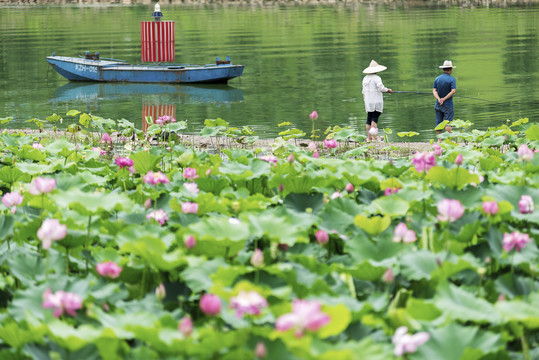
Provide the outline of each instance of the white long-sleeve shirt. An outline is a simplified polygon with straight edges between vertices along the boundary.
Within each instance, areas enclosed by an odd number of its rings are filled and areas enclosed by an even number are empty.
[[[378,75],[374,74],[369,74],[364,77],[362,84],[362,92],[364,99],[366,112],[372,112],[374,111],[383,112],[383,97],[382,93],[388,92],[388,88],[384,86],[381,79]]]

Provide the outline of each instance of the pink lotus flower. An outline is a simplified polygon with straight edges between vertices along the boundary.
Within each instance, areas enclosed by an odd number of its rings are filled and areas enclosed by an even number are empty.
[[[354,187],[353,184],[349,183],[345,186],[345,191],[349,192],[347,193],[352,193],[354,191]]]
[[[434,153],[430,152],[416,152],[413,158],[412,159],[412,163],[415,167],[416,172],[426,172],[432,167],[436,166],[436,159]]]
[[[417,240],[415,231],[411,230],[407,228],[406,224],[401,222],[401,223],[397,225],[394,231],[394,236],[392,241],[395,242],[400,242],[409,243],[414,242]]]
[[[196,240],[194,236],[193,235],[189,235],[184,241],[184,243],[187,249],[191,249],[195,247],[196,245]]]
[[[189,202],[185,202],[181,204],[182,213],[186,214],[191,213],[196,214],[198,211],[198,205],[197,203]]]
[[[197,175],[197,171],[195,168],[187,167],[186,169],[185,167],[183,174],[184,178],[193,180],[199,177],[199,175]]]
[[[199,189],[197,183],[193,182],[184,183],[184,188],[185,186],[186,190],[193,194],[197,194],[199,191]]]
[[[318,117],[318,113],[315,111],[313,111],[309,116],[312,121],[315,121]]]
[[[486,201],[482,203],[483,210],[486,214],[493,215],[497,214],[499,210],[498,205],[496,201]]]
[[[166,115],[159,117],[158,118],[155,122],[156,124],[161,125],[165,125],[169,123],[173,123],[176,122],[176,119],[173,117]]]
[[[456,158],[455,160],[455,164],[458,166],[462,165],[463,161],[463,157],[462,154],[459,153]]]
[[[112,143],[112,139],[109,135],[108,133],[104,133],[102,136],[102,138],[100,142],[105,143]]]
[[[312,141],[308,144],[307,149],[312,152],[313,152],[317,150],[316,142]]]
[[[327,243],[329,239],[329,236],[327,232],[323,230],[318,230],[315,235],[317,242],[321,245],[323,245]]]
[[[321,304],[315,301],[297,299],[292,302],[292,312],[281,316],[276,321],[275,326],[277,331],[286,331],[292,328],[296,337],[302,337],[305,330],[312,331],[316,331],[329,323],[331,319],[329,315],[321,311]]]
[[[33,181],[29,189],[29,192],[34,195],[39,195],[47,193],[49,193],[54,190],[54,189],[56,185],[56,180],[52,178],[48,178],[38,177]]]
[[[261,342],[258,342],[255,348],[255,355],[258,359],[262,359],[266,357],[267,355],[267,350],[265,345],[264,342],[260,341]]]
[[[235,297],[230,298],[230,307],[236,310],[236,316],[241,317],[245,314],[254,315],[258,315],[261,313],[261,309],[268,306],[266,299],[256,291],[250,291],[248,292],[242,291]]]
[[[38,230],[37,233],[38,238],[42,241],[42,245],[44,249],[49,249],[53,241],[61,240],[66,237],[67,233],[67,229],[66,225],[62,225],[57,219],[46,219]]]
[[[97,272],[102,276],[114,279],[118,278],[121,273],[123,269],[123,268],[119,266],[115,263],[110,261],[106,261],[106,262],[96,264],[96,268]]]
[[[213,294],[205,294],[201,297],[200,302],[200,308],[203,312],[205,314],[211,316],[219,314],[221,310],[221,301],[219,297]]]
[[[260,159],[267,162],[272,163],[275,165],[277,164],[278,160],[278,158],[277,157],[273,155],[268,154],[260,157]]]
[[[313,158],[319,158],[320,156],[318,151],[314,151],[312,155]]]
[[[394,274],[391,268],[388,268],[385,272],[382,277],[382,279],[384,282],[389,284],[394,282],[395,278]]]
[[[263,253],[259,248],[255,249],[250,259],[251,264],[256,268],[260,268],[264,266],[264,257]]]
[[[16,208],[17,206],[22,204],[23,200],[23,196],[19,194],[21,193],[15,192],[11,192],[3,195],[1,200],[5,207],[11,210],[13,214],[16,212]]]
[[[395,194],[401,189],[397,187],[390,188],[392,187],[389,187],[384,190],[384,194],[385,196],[389,196],[393,194]]]
[[[157,221],[160,225],[164,225],[168,220],[168,216],[166,212],[164,210],[160,209],[156,210],[155,210],[146,215],[146,218],[149,219],[153,219]]]
[[[92,147],[91,150],[97,152],[101,153],[100,154],[100,156],[102,156],[106,155],[106,151],[101,149],[100,147]]]
[[[518,204],[519,205],[519,209],[521,214],[533,213],[534,209],[534,203],[532,198],[528,195],[522,195],[520,200]]]
[[[160,171],[154,173],[153,171],[149,171],[143,178],[143,182],[148,184],[151,185],[156,185],[160,183],[161,183],[165,184],[170,182],[167,176]]]
[[[161,283],[156,287],[155,291],[155,295],[157,298],[157,299],[161,301],[162,300],[166,297],[166,289],[163,283]]]
[[[528,144],[522,144],[518,149],[518,151],[517,152],[520,160],[527,161],[527,162],[531,161],[534,155],[534,152],[526,145]]]
[[[134,161],[132,159],[124,157],[118,157],[115,161],[117,165],[120,169],[125,167],[129,168],[134,165]]]
[[[339,191],[335,191],[330,197],[330,199],[335,200],[333,199],[342,198],[343,196],[343,194]]]
[[[453,222],[460,218],[464,213],[465,209],[460,202],[461,201],[450,199],[442,199],[437,205],[438,213],[439,213],[437,217],[439,221],[445,222],[446,221]]]
[[[190,317],[188,316],[184,316],[180,321],[178,325],[178,331],[187,337],[191,335],[193,331],[193,323]]]
[[[443,151],[441,146],[437,144],[435,144],[433,145],[434,153],[436,156],[440,156],[442,155],[442,151]]]
[[[531,240],[528,234],[516,231],[511,233],[504,233],[502,242],[503,248],[506,252],[510,252],[514,247],[519,253]]]
[[[326,148],[331,149],[335,148],[339,145],[338,144],[334,139],[325,139],[323,142],[323,144]]]
[[[377,135],[379,131],[377,127],[371,127],[369,130],[369,134],[372,136],[376,136]]]
[[[42,144],[38,142],[36,142],[32,144],[32,147],[35,149],[42,149],[44,148]]]
[[[70,315],[76,316],[76,310],[81,309],[82,307],[82,300],[77,294],[73,293],[69,293],[62,291],[58,291],[53,294],[49,288],[43,293],[43,298],[42,307],[46,309],[54,309],[54,316],[57,317],[61,316],[65,312]]]
[[[413,353],[417,351],[417,348],[426,342],[430,339],[430,334],[426,332],[420,332],[413,335],[407,334],[408,330],[406,326],[401,326],[396,330],[394,335],[392,341],[395,346],[394,351],[395,356],[399,357],[407,353]]]

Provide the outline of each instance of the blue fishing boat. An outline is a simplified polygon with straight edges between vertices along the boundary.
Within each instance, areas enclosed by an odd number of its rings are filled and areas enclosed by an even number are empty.
[[[174,63],[175,59],[175,38],[174,21],[161,21],[162,14],[158,3],[153,14],[154,21],[141,21],[141,48],[142,62],[151,62],[151,64],[129,64],[125,61],[107,58],[101,58],[99,53],[85,52],[84,56],[74,57],[58,56],[54,53],[46,58],[47,62],[61,75],[71,81],[120,82],[153,83],[226,83],[231,79],[241,76],[245,66],[232,64],[228,56],[223,60],[217,57],[215,63],[200,65]]]
[[[232,64],[229,60],[221,61],[217,60],[215,64],[198,65],[186,64],[168,64],[132,65],[125,62],[111,59],[100,59],[94,54],[82,58],[59,56],[53,55],[47,57],[47,61],[59,74],[72,81],[122,82],[151,83],[226,83],[231,79],[242,75],[244,66]]]

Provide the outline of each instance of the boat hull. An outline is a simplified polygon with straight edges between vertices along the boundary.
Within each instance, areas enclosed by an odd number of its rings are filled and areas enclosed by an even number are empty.
[[[229,80],[242,75],[244,66],[232,64],[217,64],[202,65],[180,64],[140,65],[132,65],[124,62],[111,60],[98,60],[58,56],[49,56],[46,61],[61,75],[71,81],[117,82],[156,83],[225,83]]]

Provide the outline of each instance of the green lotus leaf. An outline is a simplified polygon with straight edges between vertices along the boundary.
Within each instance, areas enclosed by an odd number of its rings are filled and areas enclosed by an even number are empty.
[[[18,162],[14,165],[24,173],[31,175],[38,175],[47,174],[51,173],[55,171],[55,169],[53,165],[47,164],[39,164],[23,162]]]
[[[11,185],[17,181],[22,180],[25,178],[29,178],[29,175],[26,174],[22,171],[15,167],[9,166],[5,166],[0,169],[0,180],[5,183]]]
[[[90,215],[99,213],[104,211],[109,212],[114,210],[129,209],[133,208],[133,202],[124,193],[88,192],[84,192],[77,188],[72,188],[70,190],[53,194],[51,197],[56,202],[59,207],[70,208],[82,214]]]
[[[211,127],[205,126],[200,132],[200,136],[203,137],[213,137],[218,135],[223,132],[226,128],[227,127],[219,126]]]
[[[479,324],[489,324],[496,325],[501,322],[501,318],[495,310],[494,306],[486,300],[480,298],[475,294],[469,292],[461,288],[446,282],[442,282],[437,289],[437,294],[433,302],[445,315],[454,320],[459,320],[465,322],[471,322]]]
[[[49,336],[52,340],[59,344],[61,347],[70,351],[76,351],[87,345],[95,342],[99,338],[101,331],[89,325],[84,324],[79,326],[76,328],[70,326],[66,323],[58,320],[55,320],[48,324]]]
[[[28,324],[25,322],[16,323],[10,320],[4,323],[0,327],[0,339],[6,344],[15,349],[21,349],[23,345],[30,343],[43,343],[43,338],[46,334],[47,331],[46,326],[40,326],[29,328]]]
[[[373,242],[363,235],[359,235],[348,238],[345,244],[345,248],[352,258],[359,263],[366,261],[380,261],[394,257],[401,251],[401,246],[393,242],[392,241],[393,234],[385,233],[380,236],[377,242]]]
[[[371,338],[366,338],[359,341],[353,341],[341,342],[335,345],[323,347],[325,351],[316,357],[317,359],[324,360],[341,360],[358,359],[381,360],[387,360],[391,351],[388,347],[374,342]]]
[[[354,215],[360,213],[360,208],[354,200],[347,198],[338,198],[331,201],[325,205],[319,215],[322,220],[321,227],[327,230],[328,232],[334,230],[341,234],[346,234],[350,228],[350,227],[354,225]]]
[[[450,188],[457,189],[461,189],[470,184],[474,183],[479,185],[479,176],[470,172],[466,169],[461,167],[457,167],[450,170],[444,167],[437,166],[430,169],[426,176],[426,180],[431,180],[435,182],[440,183]]]
[[[271,166],[268,162],[258,159],[254,159],[248,164],[244,164],[237,162],[233,162],[222,164],[219,170],[221,173],[227,175],[232,181],[251,180],[265,175],[269,175]]]
[[[430,338],[428,341],[419,347],[416,353],[410,355],[410,359],[417,360],[453,360],[457,359],[478,360],[491,353],[495,353],[505,348],[504,344],[501,340],[501,335],[479,329],[478,327],[470,326],[462,326],[452,322],[446,326],[438,329],[429,330]]]
[[[425,279],[430,280],[432,273],[437,267],[436,255],[429,251],[423,250],[413,252],[406,252],[399,261],[402,268],[402,272],[408,280],[418,280]],[[400,246],[405,247],[410,244],[405,244],[401,243]]]
[[[139,151],[130,155],[130,157],[134,162],[133,166],[139,174],[144,175],[151,171],[156,171],[156,166],[162,158],[160,156],[156,156],[148,152],[143,151]]]
[[[501,145],[505,142],[505,138],[502,134],[501,136],[493,136],[489,137],[482,141],[480,145],[484,148],[487,147],[496,147]]]
[[[36,149],[29,145],[22,145],[21,147],[11,148],[10,150],[15,154],[21,159],[25,160],[42,161],[46,158],[46,154],[38,149]]]
[[[321,338],[325,338],[338,335],[346,329],[350,323],[351,319],[351,314],[349,309],[343,304],[340,304],[332,306],[326,305],[322,306],[322,311],[330,316],[331,322],[321,328],[318,332],[318,334]]]
[[[536,124],[532,124],[525,132],[526,138],[527,140],[531,140],[531,141],[535,140],[539,140],[539,126]]]
[[[515,275],[514,273],[507,273],[498,277],[495,281],[495,287],[498,292],[502,294],[506,295],[511,298],[523,296],[527,296],[534,290],[530,282],[529,278],[522,276]]]
[[[397,217],[406,215],[410,207],[408,201],[404,200],[399,197],[381,197],[372,202],[372,203],[382,214],[386,214],[392,217]]]
[[[419,133],[412,131],[408,131],[410,132],[399,132],[396,134],[400,137],[405,137],[403,136],[412,137],[418,135],[419,135]]]
[[[59,154],[62,150],[66,149],[70,152],[74,150],[75,150],[76,146],[75,145],[64,138],[60,138],[55,140],[49,144],[45,147],[48,152],[54,154]]]
[[[363,215],[359,214],[354,217],[354,224],[368,233],[372,235],[377,235],[381,233],[387,229],[391,223],[391,217],[387,215],[381,216],[377,216],[367,217]]]
[[[442,315],[442,311],[438,309],[435,305],[430,302],[426,301],[422,299],[417,299],[412,297],[407,299],[406,306],[406,312],[414,319],[422,321],[432,321],[438,318]]]
[[[204,124],[207,127],[216,127],[214,126],[228,127],[229,123],[224,120],[220,118],[216,118],[218,119],[205,119]]]
[[[531,299],[536,301],[532,302],[519,300],[507,301],[499,301],[494,306],[498,314],[500,314],[504,322],[517,322],[522,324],[529,329],[535,329],[539,328],[539,305],[537,297],[531,298]]]
[[[297,242],[308,242],[307,231],[314,221],[313,218],[307,227],[302,224],[296,224],[290,216],[280,216],[273,212],[267,211],[261,214],[249,215],[248,220],[251,234],[257,238],[265,237],[271,241],[279,244],[280,243],[292,246]],[[279,223],[279,227],[275,225]]]
[[[191,251],[192,253],[212,257],[229,255],[227,256],[233,256],[243,248],[246,240],[250,237],[248,224],[242,221],[238,223],[234,221],[229,221],[230,218],[222,216],[214,216],[216,217],[204,218],[203,220],[188,226],[185,233],[193,234],[197,241],[197,245]]]

